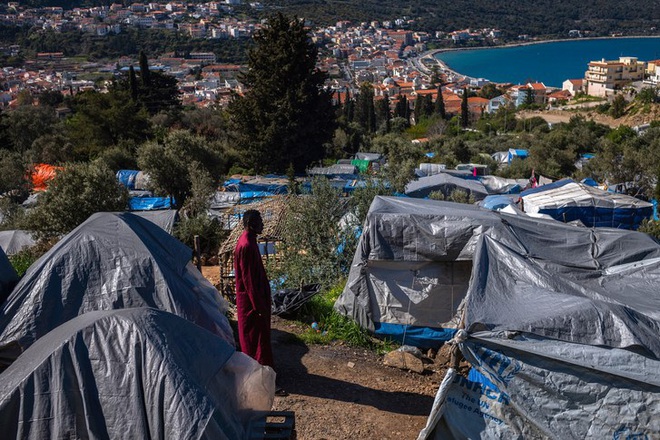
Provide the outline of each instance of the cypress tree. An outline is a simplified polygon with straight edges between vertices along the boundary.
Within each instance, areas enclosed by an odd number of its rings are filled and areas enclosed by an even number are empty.
[[[135,71],[133,66],[131,64],[129,71],[129,88],[132,100],[137,102],[138,96],[138,85]]]
[[[435,113],[439,115],[442,119],[446,119],[446,115],[444,101],[442,94],[441,87],[438,87],[438,92],[437,97],[435,103]]]
[[[424,100],[423,96],[417,95],[414,106],[414,110],[415,124],[420,123],[422,119],[425,115],[423,113],[423,104]]]
[[[140,51],[139,55],[140,75],[143,87],[147,88],[151,86],[151,82],[150,73],[147,56],[144,51]]]
[[[385,131],[388,132],[390,131],[390,125],[391,115],[389,103],[389,95],[385,92],[382,100],[377,101],[376,111],[377,115],[377,122],[378,126],[384,125]]]
[[[332,139],[335,126],[335,117],[331,91],[323,87],[327,75],[316,68],[317,48],[311,41],[302,21],[295,17],[288,17],[280,13],[268,18],[266,25],[254,34],[254,44],[248,52],[248,70],[238,78],[248,88],[244,96],[235,96],[228,108],[230,137],[241,149],[240,163],[244,166],[258,172],[285,172],[291,162],[296,172],[303,172],[308,165],[321,159],[324,154],[324,144]]]
[[[426,94],[428,95],[424,95],[423,106],[423,112],[426,117],[431,117],[429,116],[433,115],[434,109],[432,94]]]
[[[468,95],[468,91],[466,86],[463,90],[463,92],[461,104],[461,127],[466,128],[469,124],[469,118]]]

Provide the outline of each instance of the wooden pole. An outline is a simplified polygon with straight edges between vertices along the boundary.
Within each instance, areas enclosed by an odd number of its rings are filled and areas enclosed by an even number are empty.
[[[200,236],[195,234],[194,239],[194,253],[197,258],[197,267],[200,272],[201,272],[201,253]]]

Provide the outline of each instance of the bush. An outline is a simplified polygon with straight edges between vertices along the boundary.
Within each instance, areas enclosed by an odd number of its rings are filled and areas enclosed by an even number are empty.
[[[656,221],[652,219],[644,219],[638,229],[639,232],[643,232],[655,238],[660,240],[660,221]]]
[[[205,214],[201,214],[194,217],[181,219],[177,224],[174,230],[174,236],[188,246],[194,249],[194,238],[196,235],[200,237],[200,251],[202,255],[202,259],[207,259],[217,254],[222,242],[226,239],[227,233],[216,219],[212,219]]]
[[[64,170],[60,171],[50,183],[48,189],[40,198],[35,208],[27,215],[25,229],[35,231],[37,238],[50,237],[67,234],[83,222],[91,215],[97,212],[103,212],[124,211],[127,207],[128,191],[116,181],[115,175],[109,167],[103,163],[69,164]]]

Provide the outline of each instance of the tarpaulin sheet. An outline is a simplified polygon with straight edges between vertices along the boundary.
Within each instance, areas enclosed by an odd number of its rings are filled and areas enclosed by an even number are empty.
[[[135,190],[135,180],[139,172],[138,170],[117,170],[116,177],[119,182],[129,190]]]
[[[0,231],[0,248],[8,255],[14,255],[20,252],[22,250],[34,246],[36,243],[30,232],[22,230],[8,230],[6,231]]]
[[[334,306],[338,312],[352,318],[365,328],[375,331],[375,322],[436,328],[452,325],[449,321],[467,290],[473,257],[479,238],[484,234],[497,239],[512,249],[530,257],[552,260],[567,267],[597,270],[606,267],[636,262],[643,259],[660,258],[660,245],[646,234],[631,231],[606,228],[588,229],[550,220],[498,213],[470,205],[428,200],[377,196],[374,200],[367,215],[344,290]]]
[[[52,165],[46,164],[36,164],[32,172],[31,177],[32,185],[34,191],[45,191],[47,188],[48,182],[56,176],[57,172],[63,169],[62,167],[57,167]]]
[[[624,194],[613,193],[581,183],[575,182],[570,179],[566,179],[524,191],[521,195],[524,205],[524,212],[548,214],[557,220],[567,222],[579,220],[588,227],[606,227],[632,229],[637,229],[643,219],[651,217],[653,213],[652,204]]]
[[[168,210],[173,208],[172,201],[172,197],[130,197],[129,200],[129,209],[134,211],[153,210],[168,209]]]
[[[659,438],[660,430],[660,339],[660,257],[642,258],[634,262],[606,264],[599,268],[573,267],[553,256],[535,257],[519,252],[488,236],[483,236],[476,252],[472,280],[463,308],[468,338],[461,341],[460,349],[472,366],[489,380],[473,382],[458,376],[443,401],[437,404],[444,409],[435,433],[424,438],[451,439],[457,438],[639,439]]]
[[[433,192],[441,192],[445,197],[449,197],[454,190],[461,190],[474,197],[476,201],[480,200],[486,197],[489,193],[482,183],[477,180],[467,179],[463,179],[443,172],[436,174],[420,178],[409,183],[405,189],[405,194],[410,197],[417,198],[423,198],[427,197]]]
[[[0,383],[0,423],[3,439],[93,438],[104,439],[245,439],[255,424],[263,424],[265,413],[271,409],[275,387],[275,373],[268,367],[263,367],[218,337],[196,325],[172,314],[147,308],[91,312],[70,320],[44,336],[31,347],[3,374]]]
[[[174,229],[175,222],[177,221],[178,215],[177,211],[172,209],[167,209],[163,210],[143,211],[136,211],[131,214],[133,214],[146,219],[157,225],[163,229],[170,234],[172,234]]]
[[[6,255],[2,249],[0,249],[0,306],[10,294],[16,283],[20,280],[15,270]]]
[[[233,334],[224,313],[228,306],[215,289],[191,263],[192,251],[186,246],[152,222],[130,213],[97,213],[59,241],[54,247],[31,266],[0,310],[0,354],[8,364],[15,359],[16,344],[24,350],[36,340],[63,323],[88,311],[138,307],[152,307],[179,315],[218,335],[233,345]]]
[[[368,170],[371,163],[371,161],[364,159],[354,159],[352,160],[351,161],[351,165],[355,166],[359,171],[361,173],[366,173]]]

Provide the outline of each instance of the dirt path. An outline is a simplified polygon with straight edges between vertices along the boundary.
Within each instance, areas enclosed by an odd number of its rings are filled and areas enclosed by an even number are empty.
[[[279,384],[290,394],[286,397],[276,397],[273,409],[295,411],[297,440],[387,439],[398,440],[415,439],[425,424],[436,392],[446,370],[447,357],[440,355],[433,359],[425,359],[425,373],[419,374],[385,366],[382,357],[368,350],[351,348],[341,344],[323,345],[306,345],[296,336],[308,330],[306,325],[274,317],[272,339]],[[219,271],[217,267],[203,267],[202,273],[213,283],[217,283]]]

